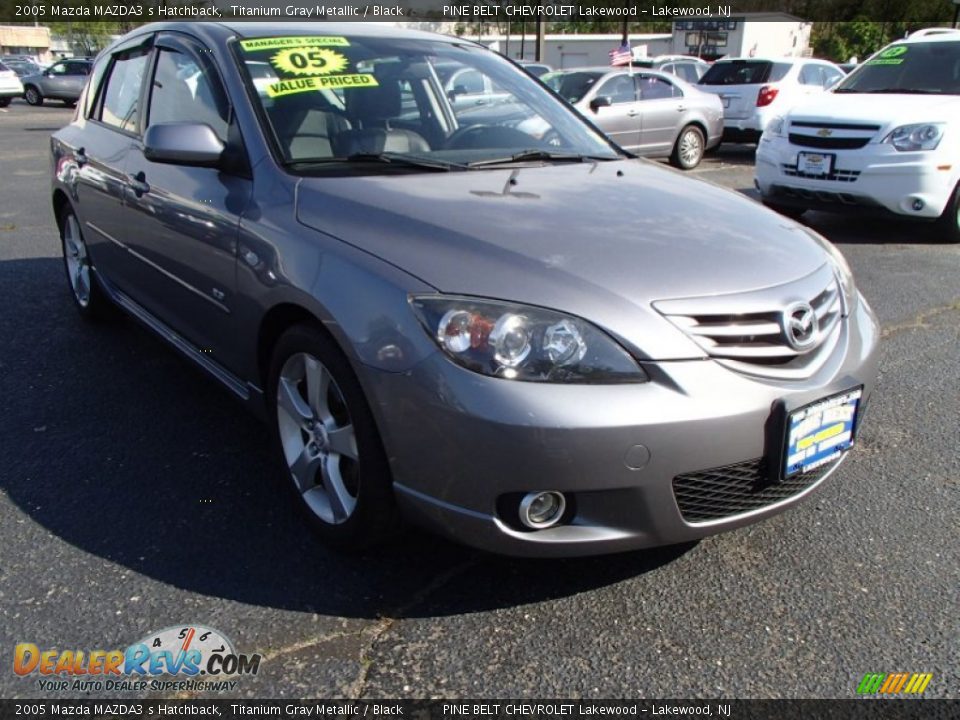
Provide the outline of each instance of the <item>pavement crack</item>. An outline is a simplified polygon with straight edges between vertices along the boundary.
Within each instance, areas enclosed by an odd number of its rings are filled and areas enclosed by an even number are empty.
[[[902,332],[914,329],[925,329],[930,327],[928,320],[941,314],[953,311],[960,311],[960,298],[950,303],[945,305],[927,309],[919,313],[911,319],[885,326],[881,329],[881,338],[887,338]]]
[[[374,647],[393,627],[401,619],[413,608],[426,601],[429,597],[475,565],[480,555],[475,554],[463,562],[440,574],[406,602],[388,615],[381,616],[377,623],[360,630],[361,639],[367,633],[367,639],[362,643],[360,651],[360,669],[348,696],[359,699],[365,691],[370,670],[374,663],[372,655]]]

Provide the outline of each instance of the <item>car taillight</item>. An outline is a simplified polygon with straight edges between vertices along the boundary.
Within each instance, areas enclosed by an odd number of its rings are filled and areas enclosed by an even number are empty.
[[[757,107],[762,107],[770,105],[774,100],[778,93],[778,88],[769,86],[763,86],[759,91],[756,104]]]

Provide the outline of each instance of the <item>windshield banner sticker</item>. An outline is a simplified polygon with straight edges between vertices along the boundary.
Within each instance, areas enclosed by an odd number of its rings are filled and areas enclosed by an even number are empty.
[[[343,72],[348,66],[349,62],[345,56],[337,52],[326,48],[305,46],[285,49],[278,52],[270,58],[271,64],[280,72],[295,75],[324,75]]]
[[[899,45],[888,48],[880,53],[875,59],[869,61],[868,64],[873,65],[900,65],[904,60],[903,55],[907,54],[908,48],[906,45]]]
[[[261,50],[275,49],[302,46],[330,46],[349,47],[349,42],[345,37],[333,36],[297,36],[291,37],[261,38],[241,41],[240,44],[244,51],[249,52]]]
[[[376,78],[371,74],[347,74],[343,75],[323,75],[277,81],[267,86],[267,94],[271,99],[297,93],[342,88],[353,88],[374,87],[378,86]]]

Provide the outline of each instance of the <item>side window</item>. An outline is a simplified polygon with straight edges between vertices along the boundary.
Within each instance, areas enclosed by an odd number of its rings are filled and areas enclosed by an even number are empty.
[[[106,82],[99,118],[102,122],[128,132],[135,132],[137,128],[139,109],[139,99],[143,77],[149,55],[149,49],[139,48],[118,55],[115,57]]]
[[[799,76],[799,82],[804,85],[822,87],[824,82],[823,79],[822,66],[814,64],[806,64],[801,68]]]
[[[87,63],[77,62],[68,62],[66,72],[67,75],[78,76],[84,76],[88,74],[89,70],[89,66]]]
[[[485,90],[484,86],[483,75],[478,71],[474,70],[470,70],[456,74],[453,79],[452,86],[447,89],[452,90],[459,94],[483,94]]]
[[[667,99],[680,94],[672,84],[659,78],[650,76],[638,76],[637,81],[641,101]]]
[[[695,65],[691,63],[678,63],[676,66],[676,74],[686,81],[692,84],[696,84],[698,81],[700,76]]]
[[[62,62],[53,65],[48,69],[48,73],[55,76],[62,76],[67,74],[67,64]]]
[[[110,63],[110,58],[105,56],[100,58],[93,67],[92,71],[93,76],[88,84],[83,102],[82,110],[85,117],[94,117],[94,110],[96,106],[94,102],[97,97],[97,93],[102,91],[100,87],[105,73]]]
[[[633,82],[633,78],[628,75],[618,75],[606,81],[597,91],[597,96],[609,96],[613,104],[627,103],[636,101],[636,92]]]
[[[660,68],[661,72],[667,73],[676,74],[676,66],[673,64],[665,64]]]
[[[228,108],[217,77],[210,77],[208,70],[204,70],[193,58],[183,53],[164,48],[159,50],[152,86],[147,125],[169,122],[188,122],[208,124],[222,140],[226,140],[228,125]]]
[[[828,88],[832,86],[844,76],[842,72],[829,66],[824,68],[824,87]]]

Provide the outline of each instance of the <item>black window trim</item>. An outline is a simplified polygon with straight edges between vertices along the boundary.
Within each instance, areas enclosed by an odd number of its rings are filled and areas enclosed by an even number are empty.
[[[117,61],[118,56],[134,50],[143,49],[147,51],[147,64],[141,84],[138,105],[142,109],[147,85],[145,81],[152,66],[154,51],[153,46],[156,34],[151,33],[144,36],[138,36],[112,50],[110,54],[109,63],[99,83],[94,100],[91,104],[87,119],[101,127],[109,129],[132,138],[140,138],[142,130],[143,113],[138,111],[136,128],[131,131],[102,121],[100,117],[104,100],[104,95]]]

